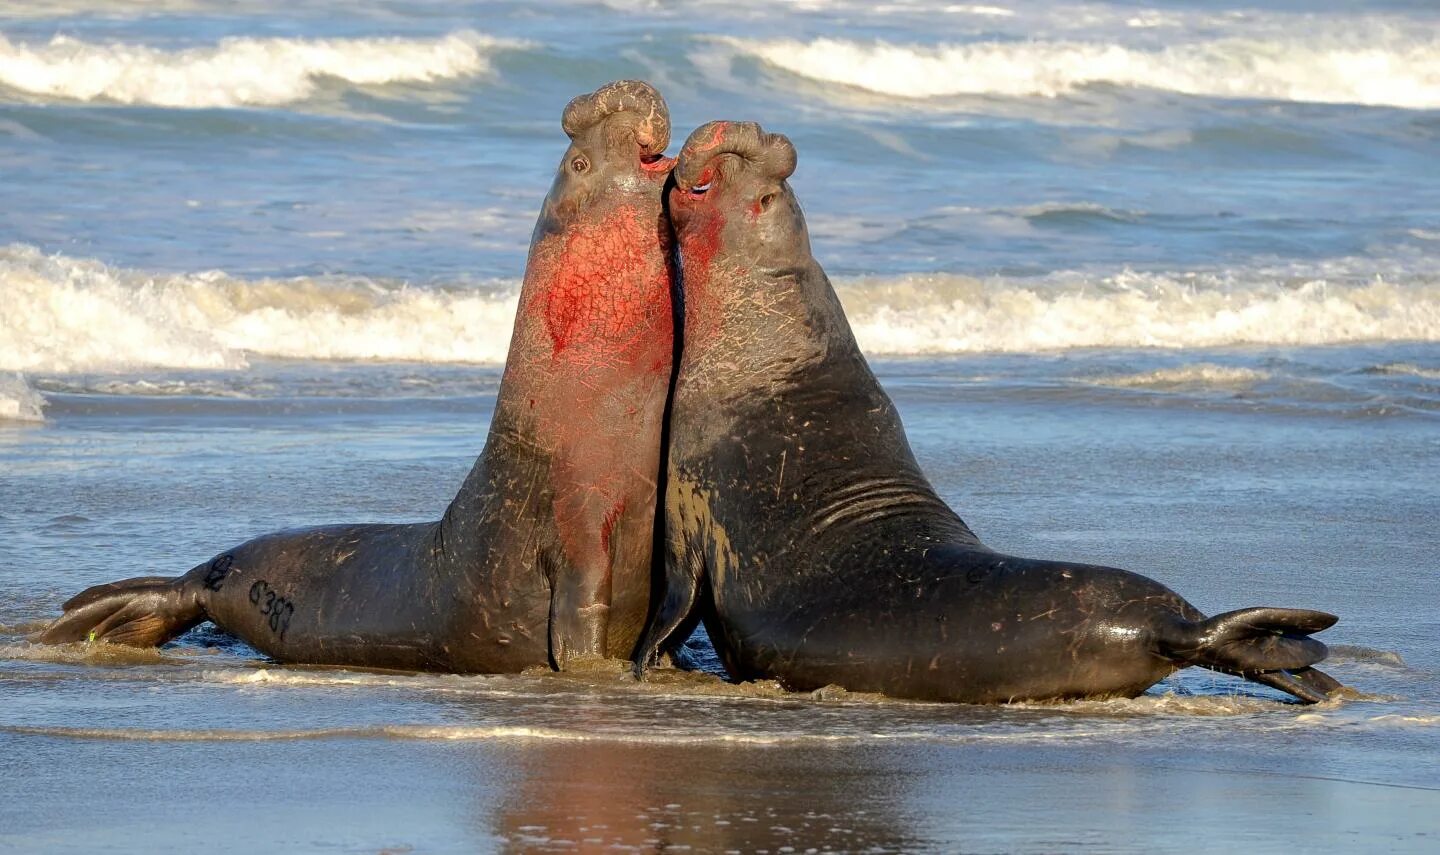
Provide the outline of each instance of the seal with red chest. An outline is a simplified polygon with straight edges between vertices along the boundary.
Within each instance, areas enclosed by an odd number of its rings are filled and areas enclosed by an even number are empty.
[[[535,228],[501,388],[485,448],[441,520],[430,523],[339,525],[271,533],[229,549],[177,578],[145,577],[93,587],[64,604],[65,613],[40,635],[46,643],[97,640],[140,646],[159,645],[207,619],[279,661],[451,672],[511,672],[546,663],[562,668],[584,658],[630,658],[650,609],[652,553],[662,428],[674,349],[671,234],[661,198],[673,161],[662,156],[671,134],[667,109],[659,93],[643,82],[621,80],[569,103],[561,125],[571,140]]]
[[[1325,645],[1309,636],[1337,620],[1325,612],[1277,608],[1244,609],[1207,618],[1168,587],[1116,568],[1008,556],[987,548],[934,491],[914,459],[895,407],[868,368],[826,275],[811,254],[804,217],[787,181],[797,157],[789,140],[750,123],[713,122],[695,131],[682,149],[669,198],[683,281],[683,345],[669,422],[667,494],[664,503],[665,575],[657,610],[636,658],[640,673],[702,618],[726,668],[735,679],[774,678],[796,691],[829,685],[914,699],[973,702],[1136,695],[1177,669],[1197,664],[1278,688],[1306,702],[1322,700],[1340,685],[1312,666],[1326,657]]]

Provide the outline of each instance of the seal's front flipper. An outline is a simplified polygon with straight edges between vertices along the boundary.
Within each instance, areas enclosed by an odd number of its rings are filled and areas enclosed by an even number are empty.
[[[563,671],[573,660],[602,658],[606,656],[610,606],[604,603],[581,605],[579,600],[567,592],[557,589],[552,592],[549,622],[549,642],[552,664],[556,670]]]
[[[180,635],[206,619],[205,612],[193,592],[188,591],[182,579],[162,577],[141,577],[91,587],[64,604],[64,613],[40,634],[39,641],[52,644],[85,641],[103,641],[137,647],[156,647]]]
[[[551,584],[548,636],[552,668],[563,671],[572,660],[605,658],[607,651],[610,604],[610,576],[608,566],[584,568],[575,566],[570,562],[542,551],[539,560]]]
[[[1332,614],[1309,610],[1273,608],[1253,608],[1228,612],[1199,622],[1181,621],[1161,639],[1162,652],[1180,665],[1196,665],[1231,674],[1282,690],[1307,703],[1323,701],[1341,687],[1338,681],[1311,667],[1326,658],[1328,650],[1324,644],[1309,635],[1331,627],[1339,619]]]
[[[688,624],[699,596],[704,564],[702,560],[689,549],[677,557],[673,545],[666,557],[663,590],[658,606],[651,616],[634,657],[634,672],[636,677],[643,679],[645,672],[657,663],[666,646],[681,626]]]

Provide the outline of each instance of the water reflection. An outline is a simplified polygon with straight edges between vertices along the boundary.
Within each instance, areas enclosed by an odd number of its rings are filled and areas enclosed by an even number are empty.
[[[589,742],[534,746],[512,755],[517,764],[513,787],[476,819],[484,836],[497,835],[506,847],[531,851],[596,850],[655,852],[686,851],[722,852],[889,851],[914,849],[918,842],[896,801],[902,792],[901,770],[890,764],[871,763],[872,752],[841,748],[812,749],[768,746],[720,747]]]

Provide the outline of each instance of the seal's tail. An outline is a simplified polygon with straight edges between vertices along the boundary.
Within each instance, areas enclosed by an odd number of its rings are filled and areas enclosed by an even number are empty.
[[[1179,621],[1161,641],[1162,653],[1182,666],[1197,665],[1237,676],[1282,690],[1307,703],[1316,703],[1326,699],[1342,685],[1311,666],[1326,659],[1328,652],[1325,644],[1309,636],[1336,624],[1338,617],[1321,611],[1275,608],[1250,608],[1225,613],[1197,622]]]
[[[197,598],[182,583],[182,579],[165,577],[140,577],[91,587],[63,604],[64,613],[40,634],[39,641],[52,644],[83,641],[103,641],[137,647],[155,647],[173,639],[207,618]]]

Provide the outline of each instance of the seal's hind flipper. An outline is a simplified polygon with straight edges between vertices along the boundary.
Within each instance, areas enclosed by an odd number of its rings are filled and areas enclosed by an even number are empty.
[[[1326,658],[1328,650],[1323,643],[1308,636],[1332,626],[1339,619],[1332,614],[1309,610],[1274,608],[1251,608],[1224,613],[1199,622],[1182,621],[1161,642],[1162,652],[1181,666],[1196,665],[1234,675],[1282,690],[1307,703],[1323,701],[1341,685],[1322,672],[1310,667]]]
[[[151,576],[98,585],[88,589],[64,603],[64,613],[40,634],[39,641],[52,644],[83,641],[103,641],[137,647],[156,647],[176,637],[207,618],[196,597],[183,587],[180,579]]]
[[[1318,669],[1307,667],[1290,671],[1265,672],[1239,675],[1252,681],[1278,689],[1308,703],[1318,703],[1327,700],[1344,687],[1341,683]]]

